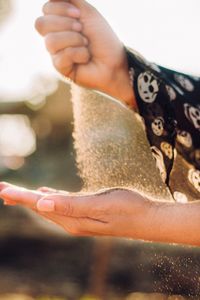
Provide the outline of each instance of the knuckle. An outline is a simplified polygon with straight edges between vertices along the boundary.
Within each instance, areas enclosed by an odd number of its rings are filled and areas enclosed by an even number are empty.
[[[83,51],[80,52],[80,58],[82,63],[84,63],[88,62],[89,58],[90,58],[89,51],[85,48],[81,50]]]
[[[52,54],[56,52],[55,42],[55,38],[53,34],[49,33],[51,34],[47,34],[45,38],[45,42],[47,50],[51,53],[52,53]]]
[[[44,25],[44,17],[40,16],[42,17],[37,18],[35,22],[35,27],[38,32],[42,34],[43,33]]]
[[[84,60],[86,61],[90,60],[90,55],[88,50],[86,49],[85,49],[83,57]]]
[[[71,43],[75,45],[73,46],[84,45],[84,39],[80,33],[72,32],[70,32],[68,38],[70,41],[71,39]]]
[[[64,76],[66,76],[68,75],[64,73],[67,73],[65,72],[65,68],[63,68],[61,64],[60,66],[56,64],[55,63],[54,61],[53,64],[55,68],[58,72]]]
[[[59,65],[54,62],[56,61],[53,61],[53,64],[55,68],[58,72],[64,76],[67,76],[68,74],[68,73],[62,65]]]
[[[65,49],[65,50],[60,53],[56,54],[53,58],[53,62],[54,66],[58,71],[63,72],[64,69],[67,68],[68,68],[73,64],[72,59],[72,51],[73,53],[72,49],[68,48]],[[67,61],[67,65],[66,63]]]
[[[64,207],[63,215],[66,216],[71,217],[69,216],[73,216],[73,208],[71,204],[72,203],[70,203],[66,201]]]
[[[65,52],[66,58],[72,62],[74,54],[75,51],[74,51],[73,47],[69,47],[65,49]]]
[[[59,71],[61,71],[63,68],[63,62],[62,55],[60,54],[56,55],[53,57],[53,64],[55,68]]]
[[[85,39],[81,33],[78,33],[78,34],[77,38],[81,45],[85,45]]]
[[[45,187],[43,186],[38,188],[37,187],[37,191],[41,191],[45,190]]]

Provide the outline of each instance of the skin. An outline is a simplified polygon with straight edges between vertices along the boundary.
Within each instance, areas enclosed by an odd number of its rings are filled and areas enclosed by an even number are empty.
[[[36,20],[35,26],[38,31],[44,38],[45,44],[55,67],[61,74],[71,79],[80,85],[90,88],[99,90],[119,99],[123,101],[134,108],[136,108],[135,96],[131,86],[129,77],[127,59],[123,44],[118,38],[102,15],[92,6],[84,0],[58,1],[53,0],[46,3],[43,8],[44,15]]]
[[[176,243],[200,246],[200,208],[199,201],[187,204],[162,202],[157,202],[143,196],[135,191],[120,189],[101,191],[97,194],[73,194],[48,188],[41,188],[36,191],[22,188],[3,182],[0,185],[0,196],[6,205],[21,205],[34,211],[39,215],[55,223],[71,234],[81,236],[105,236],[124,237],[149,241]],[[47,49],[51,56],[53,64],[61,74],[86,87],[100,90],[123,101],[134,108],[136,108],[135,96],[129,80],[127,60],[124,47],[103,17],[89,4],[84,0],[58,1],[48,1],[43,8],[44,15],[36,20],[36,29],[44,38]]]
[[[7,205],[14,205],[19,204],[34,211],[39,215],[55,223],[71,234],[81,236],[103,236],[124,237],[149,241],[184,244],[200,246],[200,217],[200,208],[199,201],[186,204],[166,202],[157,202],[147,198],[134,191],[119,189],[103,191],[97,194],[79,195],[70,194],[64,191],[59,191],[43,187],[36,191],[26,189],[3,182],[0,185],[0,196]]]

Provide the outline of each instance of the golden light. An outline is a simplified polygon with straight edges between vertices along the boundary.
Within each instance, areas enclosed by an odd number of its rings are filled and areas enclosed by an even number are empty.
[[[25,159],[22,157],[3,157],[2,160],[3,163],[6,168],[12,170],[17,170],[21,168],[25,163]]]
[[[36,149],[36,139],[34,131],[32,130],[30,122],[27,116],[23,115],[2,115],[0,118],[0,155],[8,157],[8,156],[19,157],[26,157],[33,153]]]

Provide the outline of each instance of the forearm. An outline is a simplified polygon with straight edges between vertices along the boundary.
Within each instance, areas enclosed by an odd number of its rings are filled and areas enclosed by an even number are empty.
[[[147,212],[136,221],[141,225],[137,233],[137,238],[157,242],[175,243],[182,244],[196,245],[200,246],[200,201],[198,202],[188,203],[188,204],[160,202],[152,202],[148,212]]]

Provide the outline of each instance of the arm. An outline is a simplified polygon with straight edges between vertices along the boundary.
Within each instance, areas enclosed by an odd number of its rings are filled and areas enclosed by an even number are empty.
[[[140,112],[144,118],[146,123],[147,135],[156,155],[160,154],[162,149],[167,173],[163,171],[163,180],[168,181],[173,162],[173,153],[175,141],[174,111],[172,101],[178,99],[182,103],[182,95],[181,90],[176,84],[174,91],[167,86],[169,77],[166,78],[164,70],[156,70],[150,64],[146,63],[129,51],[127,51],[129,67],[133,67],[133,74],[134,93],[129,81],[127,62],[124,48],[112,33],[103,19],[92,7],[82,0],[72,0],[72,4],[80,9],[71,18],[79,18],[81,21],[79,29],[71,31],[72,21],[69,17],[72,12],[69,13],[69,3],[65,2],[54,3],[48,2],[44,8],[45,16],[39,19],[36,24],[37,29],[46,37],[46,44],[56,67],[62,74],[71,78],[81,85],[98,89],[123,100],[134,107],[136,97]],[[40,192],[26,190],[2,184],[1,197],[9,204],[20,204],[32,209],[42,216],[53,221],[70,233],[78,235],[104,236],[105,235],[163,242],[171,242],[195,245],[200,245],[199,223],[200,215],[200,204],[196,202],[184,204],[178,203],[165,203],[152,201],[133,191],[120,190],[94,195],[72,195],[56,192],[50,195]],[[174,178],[180,183],[181,188],[185,186],[180,179]],[[64,13],[64,26],[60,17]],[[105,53],[101,48],[107,45]],[[59,33],[66,31],[64,36]],[[198,181],[195,186],[199,188]],[[146,91],[150,84],[151,88]],[[100,26],[89,26],[96,24]],[[94,32],[89,30],[95,28]],[[167,144],[168,148],[162,146]],[[88,43],[84,38],[88,38]],[[129,101],[133,97],[133,102]],[[102,23],[106,26],[101,27]],[[108,34],[99,34],[103,32]]]
[[[1,183],[1,197],[5,201],[12,204],[16,203],[32,209],[40,215],[56,223],[69,233],[80,236],[105,236],[124,237],[149,241],[196,245],[200,246],[200,203],[196,202],[188,204],[161,202],[156,202],[142,196],[136,192],[128,190],[120,190],[106,191],[91,195],[70,195],[62,191],[60,192],[52,190],[47,194],[48,190],[32,191],[4,183]]]
[[[194,138],[196,149],[200,148],[199,140],[199,119],[200,109],[196,108],[192,101],[188,103],[191,98],[199,99],[200,94],[196,94],[196,90],[200,90],[199,86],[199,82],[195,82],[197,88],[193,94],[193,88],[194,80],[186,78],[182,75],[172,71],[171,72],[147,61],[139,55],[130,50],[126,50],[122,43],[118,38],[109,25],[96,9],[84,0],[71,0],[70,2],[66,1],[50,1],[45,4],[43,8],[44,15],[36,20],[36,29],[44,36],[47,49],[51,56],[54,65],[59,72],[65,76],[73,80],[80,85],[102,91],[123,101],[135,109],[138,109],[144,120],[147,136],[163,180],[170,187],[173,192],[180,192],[184,194],[190,190],[188,200],[195,198],[199,199],[199,194],[194,189],[189,182],[183,185],[177,186],[177,182],[183,182],[187,177],[187,173],[180,177],[180,171],[176,181],[177,175],[171,176],[174,163],[174,154],[177,130],[181,141],[185,139],[184,135],[187,134],[188,139]],[[184,151],[181,150],[187,160],[194,166],[199,169],[199,154],[195,152],[194,147],[190,150],[186,144]],[[194,137],[191,137],[191,132],[186,132],[191,126],[192,119],[196,127]],[[199,176],[200,172],[195,170],[189,176],[192,181]],[[132,86],[130,82],[129,74],[129,70],[132,70]],[[185,105],[187,120],[184,115],[183,108],[183,102]],[[198,181],[191,183],[195,188],[198,187]],[[182,188],[187,186],[187,190]]]
[[[149,62],[140,55],[131,49],[127,49],[127,54],[129,66],[134,72],[133,81],[134,91],[139,112],[142,116],[145,124],[145,128],[148,140],[159,171],[163,180],[169,187],[175,201],[193,201],[200,198],[200,162],[199,158],[200,140],[200,107],[199,103],[200,91],[200,78],[192,76],[168,69]]]
[[[200,246],[200,234],[199,230],[200,226],[200,201],[185,204],[179,203],[171,203],[161,202],[153,204],[152,213],[153,217],[152,222],[151,233],[148,234],[153,236],[152,240],[156,242],[165,242],[172,243],[193,245]]]

